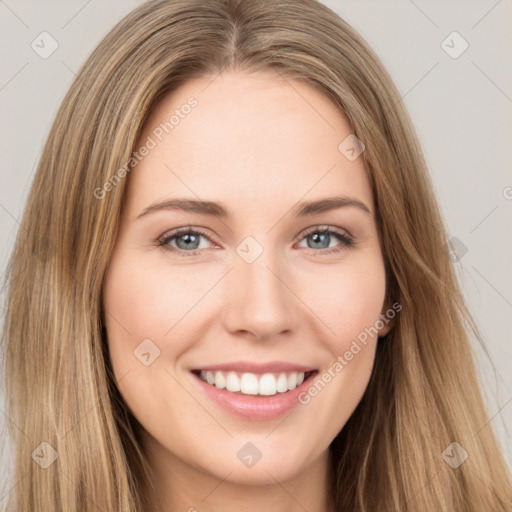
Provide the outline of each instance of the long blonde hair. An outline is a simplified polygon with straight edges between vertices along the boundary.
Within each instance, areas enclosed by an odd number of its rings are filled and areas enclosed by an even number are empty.
[[[10,509],[18,512],[49,511],[137,511],[146,506],[142,490],[151,472],[139,447],[134,420],[119,395],[109,361],[101,298],[103,280],[116,236],[127,177],[104,190],[105,184],[128,162],[150,111],[164,94],[193,77],[214,76],[226,68],[247,72],[274,71],[282,77],[306,81],[332,99],[349,118],[354,133],[366,146],[364,157],[376,204],[378,226],[387,273],[387,299],[403,305],[392,330],[378,345],[374,370],[367,391],[351,418],[330,446],[332,457],[331,493],[336,510],[374,512],[397,511],[511,511],[512,495],[508,470],[488,421],[472,359],[468,333],[479,335],[462,299],[446,246],[446,236],[421,150],[397,90],[376,55],[348,24],[316,0],[155,0],[144,3],[119,22],[92,53],[76,77],[52,125],[31,189],[8,270],[8,297],[3,338],[7,413],[15,454]],[[442,453],[454,454],[453,441],[462,445],[469,458],[455,468],[443,460]],[[46,470],[34,462],[34,449],[53,454],[49,444],[59,456]]]

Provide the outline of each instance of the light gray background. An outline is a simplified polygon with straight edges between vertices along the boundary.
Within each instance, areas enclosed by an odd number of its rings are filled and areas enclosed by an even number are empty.
[[[467,250],[465,254],[459,248],[458,275],[469,306],[485,339],[492,361],[486,359],[482,350],[475,345],[475,355],[482,378],[492,425],[498,435],[509,463],[512,468],[512,351],[511,344],[512,274],[512,238],[511,234],[512,188],[511,162],[512,108],[512,7],[511,0],[448,1],[406,0],[353,1],[325,0],[324,2],[356,28],[380,57],[394,80],[413,119],[427,159],[444,219],[451,237],[457,237]],[[2,46],[0,77],[0,103],[1,113],[0,264],[3,272],[18,229],[23,207],[42,147],[57,109],[80,66],[101,39],[123,15],[142,2],[134,0],[101,1],[97,0],[0,0],[0,39]],[[60,46],[49,58],[43,60],[30,46],[43,31],[48,31]],[[470,46],[455,60],[441,46],[443,41],[457,51],[462,43],[448,36],[456,30]],[[0,486],[0,508],[11,486],[3,476]],[[3,442],[0,458],[0,467],[5,469],[9,460],[8,447]],[[7,421],[0,401],[0,428]]]

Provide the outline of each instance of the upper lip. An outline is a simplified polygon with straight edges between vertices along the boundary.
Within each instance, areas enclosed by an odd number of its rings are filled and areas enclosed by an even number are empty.
[[[295,363],[280,361],[273,361],[265,363],[258,363],[250,361],[236,361],[223,363],[193,367],[190,371],[197,371],[201,370],[208,371],[232,371],[256,373],[274,373],[287,371],[306,372],[304,373],[315,371],[315,368]]]

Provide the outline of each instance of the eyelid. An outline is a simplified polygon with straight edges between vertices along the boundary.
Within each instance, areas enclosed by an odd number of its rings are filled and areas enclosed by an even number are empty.
[[[329,225],[317,225],[307,228],[300,232],[300,233],[296,239],[296,242],[301,240],[307,236],[312,233],[325,231],[326,232],[333,233],[339,236],[344,236],[350,239],[355,242],[354,236],[346,229],[339,228]]]
[[[199,228],[191,225],[189,226],[185,226],[178,228],[171,229],[165,232],[157,238],[157,241],[161,241],[166,239],[172,236],[176,236],[185,233],[196,232],[209,238],[210,236],[203,228]]]

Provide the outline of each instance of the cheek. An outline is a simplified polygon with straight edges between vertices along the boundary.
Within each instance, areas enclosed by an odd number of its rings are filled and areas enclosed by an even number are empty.
[[[132,259],[126,250],[113,257],[105,282],[103,293],[109,352],[114,374],[118,382],[118,388],[130,409],[148,431],[161,427],[162,411],[166,411],[167,420],[181,425],[181,411],[187,410],[187,424],[204,413],[183,389],[176,379],[177,363],[186,352],[205,336],[213,308],[211,298],[205,295],[221,277],[216,270],[188,272],[185,266],[156,263],[150,266],[142,257]],[[157,438],[165,438],[170,435],[163,426],[163,432],[155,432]],[[188,434],[176,428],[173,432],[177,439]]]
[[[369,341],[377,336],[371,336],[369,332],[374,334],[384,303],[386,285],[384,267],[382,259],[376,255],[353,262],[347,260],[346,264],[342,265],[334,272],[331,268],[322,276],[317,276],[316,284],[310,281],[302,291],[302,296],[307,297],[308,303],[324,324],[328,335],[321,338],[331,354],[342,354],[349,348],[351,341],[359,336],[362,340],[367,336]],[[324,286],[318,285],[325,282]]]
[[[175,336],[186,325],[190,327],[190,314],[207,288],[209,280],[205,277],[191,281],[183,267],[173,268],[161,265],[150,268],[143,262],[138,262],[125,257],[113,260],[106,279],[104,290],[105,319],[107,328],[111,358],[121,372],[133,366],[133,352],[143,340],[149,339],[162,351],[166,350],[166,357],[181,353],[186,347],[186,336]]]
[[[110,359],[119,390],[125,402],[147,431],[155,432],[155,438],[169,439],[168,423],[179,425],[181,411],[188,410],[188,421],[193,422],[194,415],[200,417],[201,412],[174,378],[173,362],[188,348],[191,338],[191,323],[199,320],[190,311],[198,300],[199,289],[186,286],[186,275],[182,269],[175,270],[150,268],[144,262],[132,260],[125,253],[122,257],[114,258],[106,277],[103,293]],[[175,428],[172,435],[178,440],[188,433]]]
[[[308,293],[313,308],[327,328],[322,331],[330,334],[318,337],[329,356],[319,374],[300,398],[301,403],[314,411],[315,422],[334,437],[347,421],[362,397],[369,381],[373,366],[380,324],[379,320],[382,311],[385,294],[385,276],[383,262],[379,257],[367,261],[345,266],[338,272],[330,272],[328,290],[321,292],[318,287],[308,289],[316,291]]]

